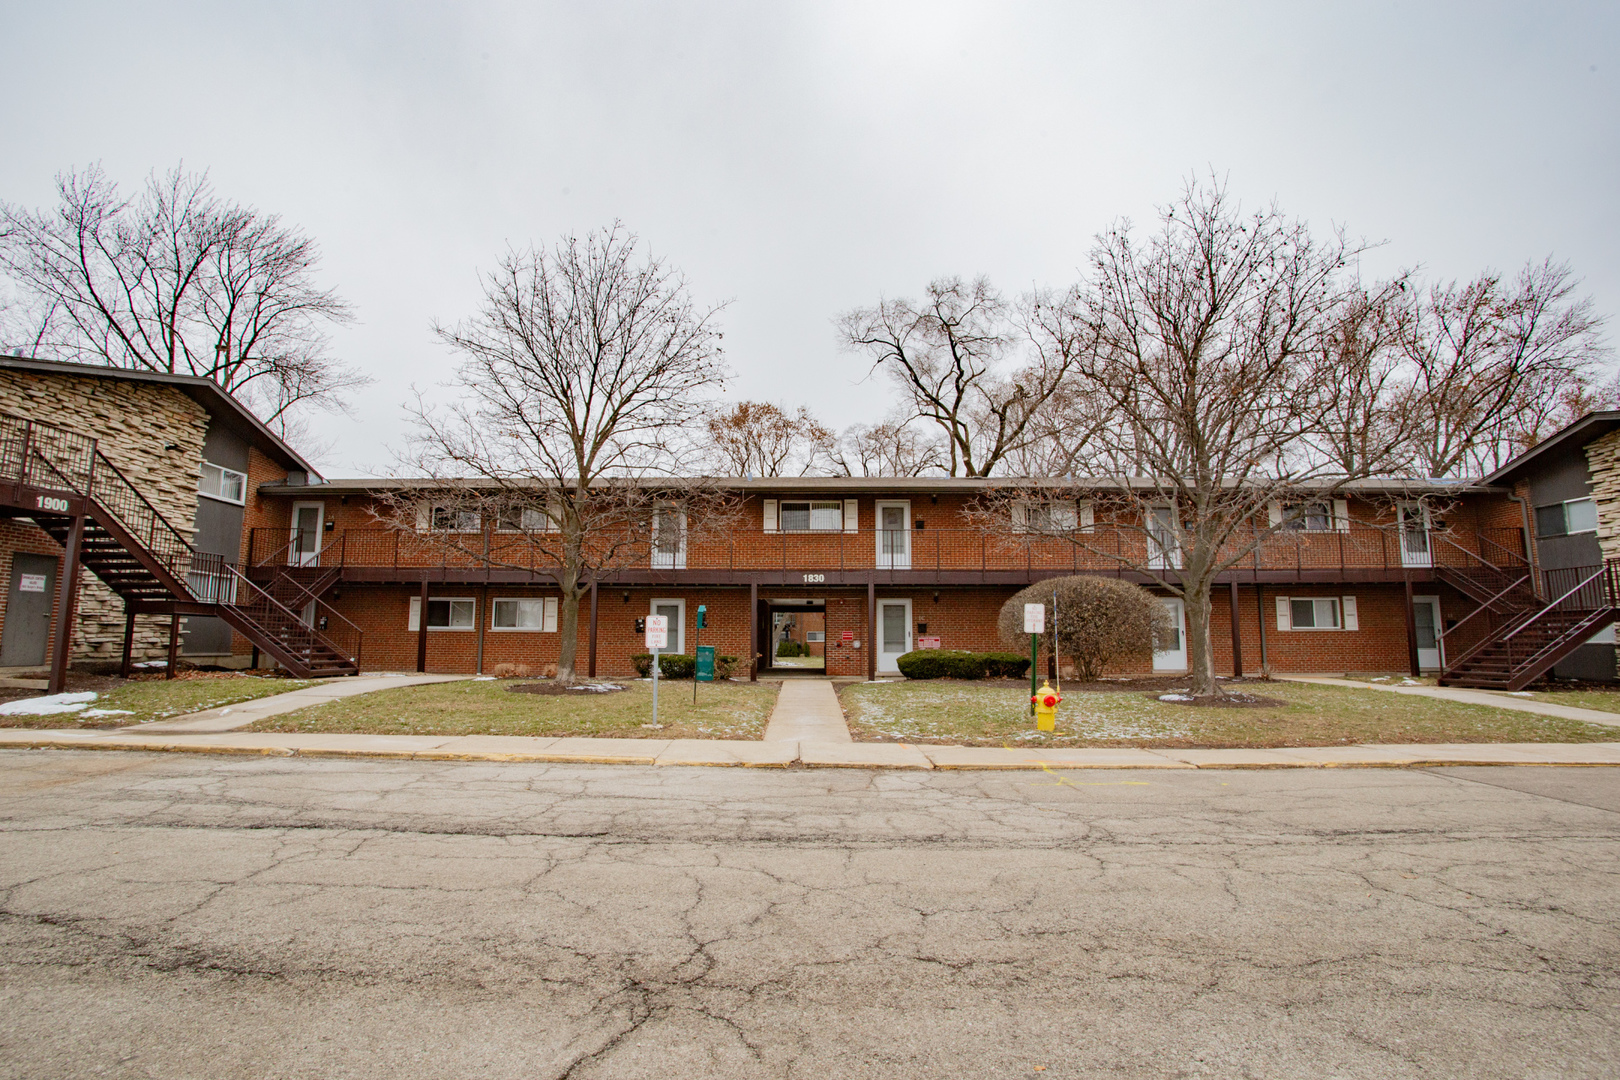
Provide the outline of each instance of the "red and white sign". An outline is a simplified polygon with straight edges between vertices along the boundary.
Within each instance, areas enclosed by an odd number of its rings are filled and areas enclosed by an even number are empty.
[[[941,637],[937,636],[918,636],[916,640],[916,647],[920,650],[936,650],[941,648]]]
[[[841,638],[844,643],[849,643],[853,641],[853,631],[847,630],[842,632]]]
[[[31,592],[42,593],[46,591],[47,576],[42,574],[29,574],[25,573],[20,575],[18,588],[20,592]]]
[[[662,650],[668,646],[668,616],[650,615],[646,618],[645,629],[645,645],[650,650]]]
[[[1024,608],[1024,632],[1032,634],[1045,633],[1045,604],[1033,604],[1025,603]]]

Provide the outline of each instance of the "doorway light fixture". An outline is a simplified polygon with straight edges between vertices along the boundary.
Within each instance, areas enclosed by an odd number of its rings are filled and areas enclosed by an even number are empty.
[[[627,591],[623,593],[623,602],[627,604],[630,602],[630,593]]]

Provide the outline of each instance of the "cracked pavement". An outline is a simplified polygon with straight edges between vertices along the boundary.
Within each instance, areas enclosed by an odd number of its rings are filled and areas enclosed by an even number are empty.
[[[3,751],[0,766],[0,1077],[45,1077],[985,1077],[1119,1077],[1605,1077],[1620,1074],[1619,768],[1538,768],[981,772],[718,769]]]

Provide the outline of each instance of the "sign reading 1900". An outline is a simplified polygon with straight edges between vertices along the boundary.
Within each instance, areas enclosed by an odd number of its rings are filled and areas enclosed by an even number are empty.
[[[48,511],[67,512],[69,508],[68,500],[64,498],[47,496],[36,496],[37,508]]]

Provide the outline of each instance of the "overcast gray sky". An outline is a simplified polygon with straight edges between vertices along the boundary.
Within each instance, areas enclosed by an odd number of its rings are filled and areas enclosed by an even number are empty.
[[[29,3],[0,4],[8,70],[0,119],[0,197],[40,207],[51,201],[53,173],[97,160],[126,187],[179,161],[209,171],[221,195],[282,214],[321,241],[325,282],[354,304],[359,319],[336,335],[336,352],[379,380],[353,402],[352,417],[316,421],[336,443],[320,462],[332,477],[385,471],[405,429],[401,406],[411,387],[447,381],[453,364],[428,327],[473,311],[480,273],[505,249],[620,220],[686,273],[699,300],[731,302],[723,317],[734,397],[804,404],[835,427],[882,416],[892,392],[835,343],[835,315],[884,295],[915,295],[932,276],[987,274],[1008,291],[1075,280],[1094,234],[1118,216],[1146,222],[1192,173],[1215,170],[1247,204],[1271,199],[1323,229],[1336,223],[1386,244],[1370,260],[1373,273],[1420,263],[1434,276],[1465,276],[1551,254],[1571,262],[1617,335],[1620,322],[1620,220],[1617,211],[1620,4],[954,3],[519,4],[283,3],[240,5]]]

